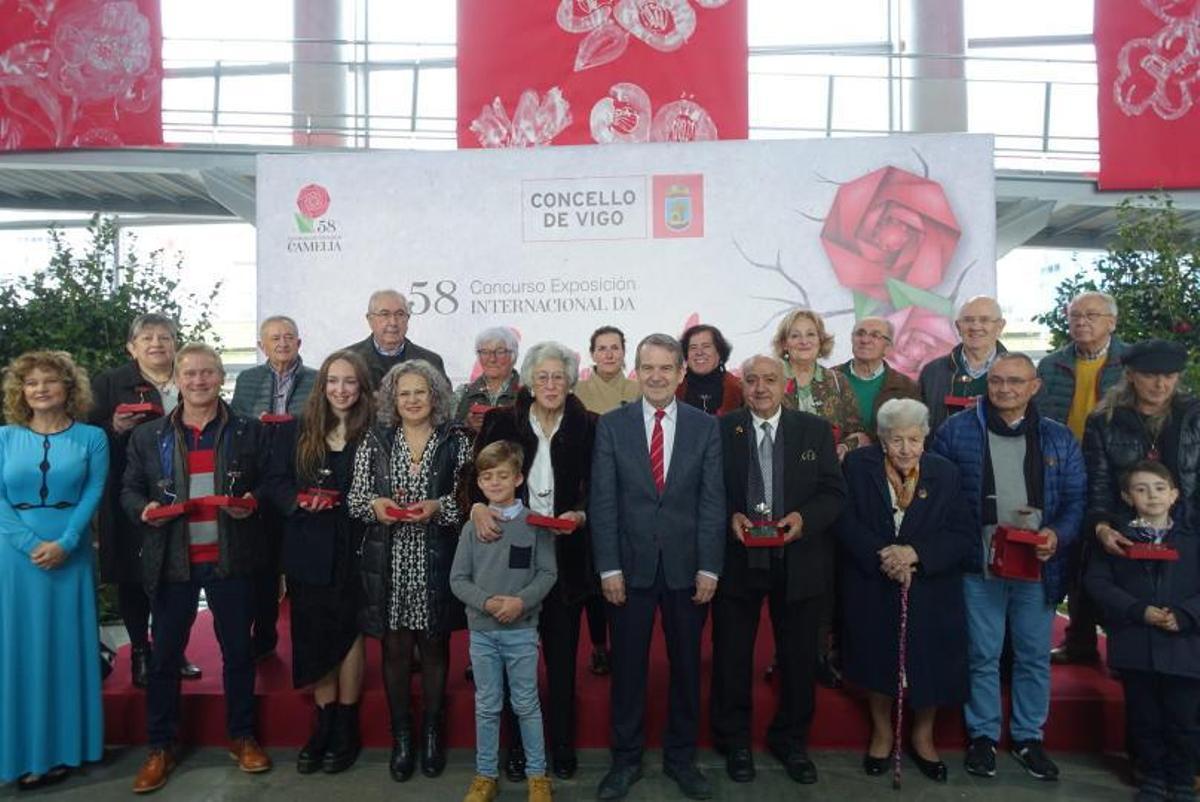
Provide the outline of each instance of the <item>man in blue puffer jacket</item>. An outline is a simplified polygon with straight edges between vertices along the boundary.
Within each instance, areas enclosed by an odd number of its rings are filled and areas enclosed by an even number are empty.
[[[1012,706],[1010,729],[1012,755],[1032,777],[1056,781],[1059,770],[1042,749],[1042,729],[1049,710],[1051,637],[1056,604],[1063,599],[1067,578],[1066,549],[1077,536],[1085,508],[1086,474],[1080,448],[1068,427],[1039,415],[1031,400],[1041,386],[1033,362],[1025,354],[1009,352],[998,355],[987,376],[987,396],[975,407],[949,417],[935,433],[933,449],[959,466],[963,492],[971,496],[981,536],[966,571],[964,590],[968,624],[971,691],[964,713],[970,742],[965,758],[965,770],[978,776],[995,776],[995,752],[1001,725],[999,663],[1007,623],[1013,647]],[[991,539],[998,523],[1039,531],[1045,542],[1036,548],[1042,569],[1040,582],[1001,578],[989,573]]]

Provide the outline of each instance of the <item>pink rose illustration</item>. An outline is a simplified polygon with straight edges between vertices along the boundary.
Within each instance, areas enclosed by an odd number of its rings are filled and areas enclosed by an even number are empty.
[[[848,288],[887,302],[886,279],[896,279],[922,289],[931,289],[941,282],[961,236],[961,230],[941,185],[937,182],[895,167],[881,168],[840,186],[821,233],[822,243],[840,283]]]
[[[309,220],[314,220],[324,215],[328,210],[331,200],[329,193],[324,187],[318,184],[308,184],[299,191],[296,201],[297,206],[301,214]]]
[[[926,363],[949,352],[958,341],[958,334],[949,318],[918,306],[910,306],[887,316],[896,332],[893,348],[887,359],[892,367],[915,380]]]

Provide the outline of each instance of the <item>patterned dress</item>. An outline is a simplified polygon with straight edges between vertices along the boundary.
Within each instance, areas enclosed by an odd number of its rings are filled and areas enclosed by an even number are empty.
[[[427,523],[398,522],[391,527],[391,572],[388,595],[388,629],[426,630],[430,623],[428,570]],[[402,506],[429,499],[433,460],[444,432],[435,429],[418,460],[414,462],[407,440],[400,431],[396,433],[389,460],[393,500]],[[355,517],[367,521],[375,519],[370,502],[376,497],[373,488],[374,447],[367,442],[356,452],[353,481],[349,498],[350,512]],[[453,491],[437,499],[442,507],[431,521],[446,526],[458,526],[463,521],[463,511],[458,502],[458,481],[456,477]],[[471,439],[464,431],[455,429],[451,431],[455,477],[461,476],[462,468],[471,460]]]

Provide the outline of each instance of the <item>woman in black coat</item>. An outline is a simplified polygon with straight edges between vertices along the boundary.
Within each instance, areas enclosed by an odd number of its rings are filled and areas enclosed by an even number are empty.
[[[573,776],[577,768],[575,745],[575,676],[581,617],[587,600],[598,591],[585,515],[596,418],[571,391],[578,379],[578,358],[566,347],[550,341],[532,346],[522,363],[521,389],[514,407],[491,410],[485,417],[476,445],[476,453],[490,443],[502,440],[517,442],[524,451],[522,498],[533,513],[575,520],[579,528],[556,537],[558,581],[542,605],[539,624],[550,696],[546,707],[551,764],[554,774],[563,780]],[[473,482],[464,483],[473,496],[472,519],[483,536],[499,531],[499,525]],[[506,771],[513,775],[523,770],[523,755],[520,745],[511,746]],[[520,732],[512,726],[514,737]]]
[[[374,421],[369,369],[360,356],[352,351],[338,351],[325,358],[299,424],[283,424],[276,436],[264,490],[283,519],[282,559],[291,605],[292,673],[295,688],[312,686],[317,725],[298,756],[298,772],[307,774],[322,769],[327,773],[339,773],[354,763],[360,748],[358,713],[364,658],[363,642],[358,623],[360,588],[357,552],[362,539],[363,523],[350,518],[346,506],[356,451]],[[315,488],[340,495],[321,499],[320,494],[304,493]]]
[[[88,415],[88,422],[102,428],[108,437],[110,464],[105,494],[97,515],[102,581],[116,585],[118,610],[130,639],[132,682],[137,687],[146,688],[150,653],[149,627],[150,605],[142,580],[141,557],[143,525],[125,515],[119,501],[130,435],[136,426],[170,412],[177,404],[178,394],[173,379],[177,332],[176,321],[163,315],[150,313],[138,316],[130,324],[126,346],[132,361],[94,376],[92,384],[94,404]],[[199,679],[202,671],[185,659],[181,674],[183,679]],[[121,405],[143,405],[134,411]]]
[[[417,646],[422,662],[423,747],[420,758],[422,774],[438,777],[445,767],[444,715],[450,632],[466,627],[464,607],[450,592],[449,577],[463,516],[459,500],[459,480],[471,457],[472,436],[468,429],[452,421],[453,397],[448,382],[439,370],[425,360],[415,359],[395,365],[383,378],[378,395],[377,416],[381,426],[369,431],[356,451],[349,500],[349,515],[367,525],[362,545],[360,567],[364,597],[359,621],[364,633],[382,640],[384,678],[394,742],[388,770],[397,783],[412,777],[416,760],[410,713],[412,653]]]
[[[980,534],[966,499],[962,496],[957,469],[948,460],[922,451],[928,431],[928,409],[912,399],[895,399],[882,405],[878,414],[879,445],[853,450],[843,461],[849,494],[837,531],[844,554],[841,577],[845,678],[867,690],[873,733],[862,765],[869,775],[883,774],[893,746],[891,709],[898,685],[901,587],[908,586],[906,662],[907,698],[914,711],[911,754],[924,774],[943,782],[947,771],[934,746],[933,727],[937,707],[962,704],[968,696],[967,631],[962,584],[962,566]]]

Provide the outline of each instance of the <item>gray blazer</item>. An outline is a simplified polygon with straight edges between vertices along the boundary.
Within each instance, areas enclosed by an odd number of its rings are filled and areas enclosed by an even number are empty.
[[[703,570],[719,576],[723,568],[726,519],[726,505],[718,419],[679,402],[672,453],[662,496],[656,490],[651,473],[641,400],[615,409],[599,418],[596,432],[588,514],[597,573],[622,570],[627,587],[642,588],[653,586],[660,560],[667,586],[674,591],[694,587],[696,572]]]

